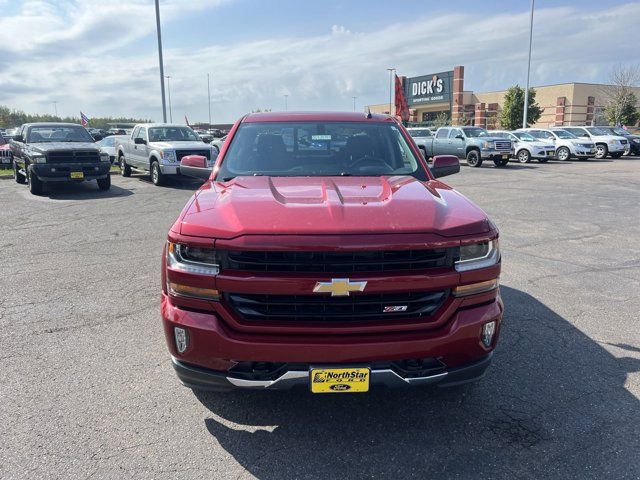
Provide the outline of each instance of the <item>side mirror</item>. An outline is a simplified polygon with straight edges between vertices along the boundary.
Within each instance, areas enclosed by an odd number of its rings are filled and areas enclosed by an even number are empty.
[[[213,167],[207,166],[207,160],[205,156],[197,155],[190,155],[182,158],[180,165],[180,173],[186,176],[203,179],[208,179],[212,173]]]
[[[459,173],[460,169],[460,165],[459,160],[456,156],[450,155],[438,155],[433,158],[433,162],[430,169],[434,177],[438,178],[454,174]]]
[[[134,140],[134,143],[138,145],[142,144],[146,144],[148,142],[142,138],[138,137],[137,136]]]
[[[17,142],[24,142],[23,136],[20,134],[12,136],[12,139]]]
[[[459,139],[464,140],[464,136],[462,134],[458,134],[454,137],[457,139]]]

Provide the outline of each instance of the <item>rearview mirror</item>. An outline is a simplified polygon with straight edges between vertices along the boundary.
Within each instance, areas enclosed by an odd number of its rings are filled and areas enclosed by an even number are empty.
[[[450,155],[438,155],[433,158],[433,162],[431,168],[430,167],[431,172],[435,178],[439,178],[460,172],[460,165],[459,160],[456,156]]]
[[[180,165],[180,173],[186,176],[203,179],[208,179],[212,173],[213,167],[207,166],[207,159],[205,156],[197,155],[190,155],[182,158]]]
[[[136,145],[145,144],[147,143],[145,139],[138,137],[137,136],[134,140],[134,142]]]
[[[23,142],[24,140],[22,135],[21,134],[17,134],[12,137],[13,140],[19,142]]]

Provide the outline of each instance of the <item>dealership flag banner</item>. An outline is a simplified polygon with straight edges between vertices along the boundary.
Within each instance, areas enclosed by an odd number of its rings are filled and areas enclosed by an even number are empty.
[[[395,102],[396,110],[395,115],[405,122],[409,120],[409,110],[407,101],[402,84],[399,77],[395,74]]]
[[[84,127],[85,127],[88,125],[89,119],[81,110],[80,112],[81,122]]]

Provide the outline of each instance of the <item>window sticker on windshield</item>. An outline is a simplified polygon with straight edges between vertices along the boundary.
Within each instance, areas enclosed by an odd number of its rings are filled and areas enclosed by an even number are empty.
[[[332,140],[332,135],[312,135],[311,139],[315,141],[328,141]]]

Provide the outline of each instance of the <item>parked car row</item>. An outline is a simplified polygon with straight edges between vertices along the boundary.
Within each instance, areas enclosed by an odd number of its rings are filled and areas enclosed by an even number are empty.
[[[583,127],[575,126],[544,128],[524,128],[513,131],[501,130],[489,131],[480,127],[462,126],[458,127],[442,127],[433,132],[430,128],[416,127],[407,129],[410,134],[427,159],[436,155],[447,154],[455,155],[461,159],[466,159],[469,166],[478,167],[486,160],[492,160],[497,167],[505,166],[512,157],[522,163],[527,163],[534,159],[542,163],[552,159],[564,161],[574,158],[585,160],[592,157],[602,159],[607,157],[618,158],[626,154],[640,154],[640,136],[632,134],[623,129],[615,127]]]

